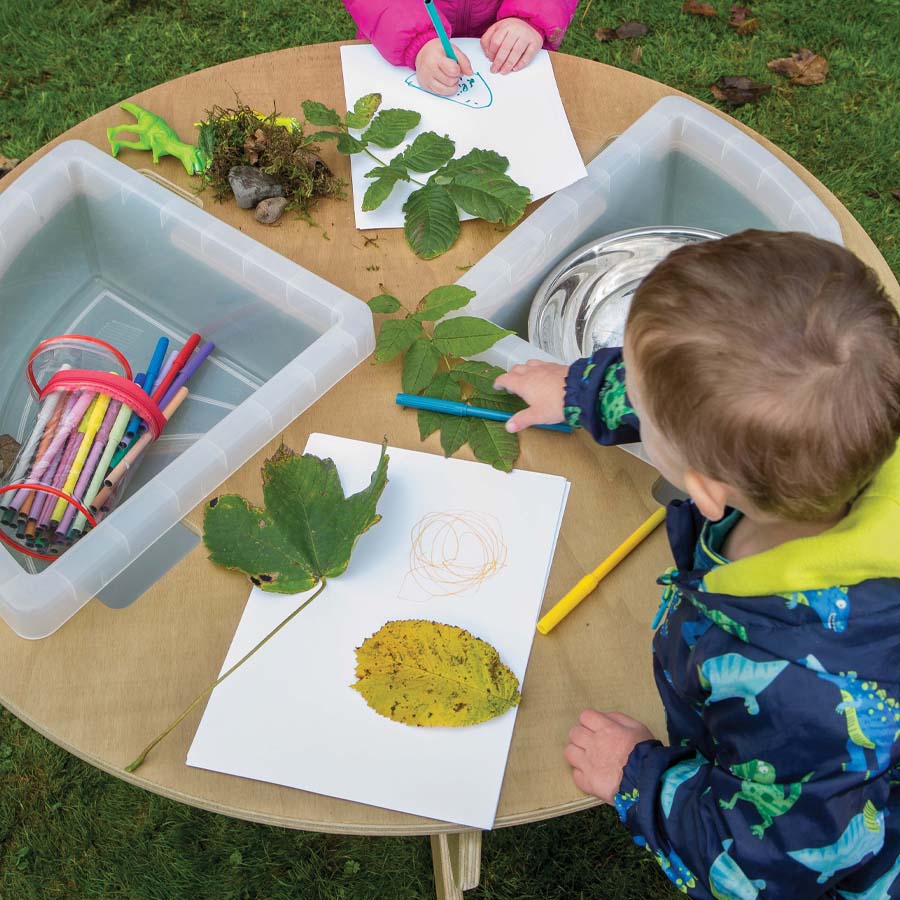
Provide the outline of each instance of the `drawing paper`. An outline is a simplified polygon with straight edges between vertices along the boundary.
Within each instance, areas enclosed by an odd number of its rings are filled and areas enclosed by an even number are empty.
[[[325,591],[212,694],[188,755],[187,764],[484,829],[493,824],[516,714],[515,709],[488,722],[461,728],[416,728],[378,715],[350,685],[355,682],[356,648],[388,621],[419,618],[460,626],[493,645],[522,684],[569,487],[565,478],[517,470],[507,475],[483,464],[391,447],[388,482],[377,508],[383,519],[360,537],[345,574],[328,582]],[[298,605],[304,595],[282,595],[253,589],[221,671],[225,671]],[[314,433],[305,450],[334,460],[347,496],[366,487],[378,460],[381,446]],[[438,584],[426,569],[411,564],[412,534],[419,535],[419,546],[434,551],[449,546],[434,523],[451,523],[459,540],[453,552],[459,566]],[[478,583],[459,576],[479,562],[486,551],[498,566]]]
[[[421,112],[421,122],[396,149],[370,148],[374,154],[386,162],[403,150],[417,134],[427,131],[449,136],[455,143],[457,157],[476,147],[493,150],[509,158],[508,176],[531,189],[532,200],[540,199],[587,175],[560,98],[548,52],[542,49],[525,69],[505,76],[489,72],[491,64],[484,54],[477,38],[460,38],[452,40],[470,59],[474,75],[460,80],[460,90],[453,99],[431,94],[420,88],[413,70],[390,65],[371,44],[341,47],[345,94],[348,110],[359,97],[372,92],[382,93],[382,108],[401,108]],[[362,152],[351,157],[352,184],[356,224],[359,229],[403,227],[403,203],[417,185],[400,182],[378,210],[362,212],[362,199],[371,181],[364,175],[378,164],[368,155]],[[413,173],[413,177],[423,182],[428,178]]]

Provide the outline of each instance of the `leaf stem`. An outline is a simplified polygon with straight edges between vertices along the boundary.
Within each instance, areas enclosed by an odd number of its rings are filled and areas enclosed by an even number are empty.
[[[387,167],[388,165],[376,156],[366,147],[362,150],[382,167]],[[426,185],[409,175],[409,181],[424,188]]]
[[[326,579],[322,578],[319,588],[261,640],[246,654],[199,695],[184,711],[181,715],[147,746],[135,760],[125,767],[125,771],[130,773],[136,771],[143,763],[147,755],[154,747],[177,727],[195,708],[201,702],[222,682],[260,649],[319,595],[326,586]]]

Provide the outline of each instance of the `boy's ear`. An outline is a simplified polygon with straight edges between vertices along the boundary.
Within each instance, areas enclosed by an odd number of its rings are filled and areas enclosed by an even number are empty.
[[[718,521],[723,516],[732,492],[726,484],[701,473],[689,467],[684,474],[685,488],[704,517],[712,521]]]

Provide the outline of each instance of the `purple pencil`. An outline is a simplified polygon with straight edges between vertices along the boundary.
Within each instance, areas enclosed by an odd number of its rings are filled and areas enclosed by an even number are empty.
[[[196,349],[161,400],[159,404],[159,409],[165,409],[180,389],[195,373],[200,366],[215,348],[214,342],[206,342]]]
[[[97,433],[73,493],[74,498],[81,501],[87,488],[108,440],[113,423],[122,405],[121,401],[113,399],[110,402],[100,428]],[[62,539],[66,534],[77,511],[75,505],[69,504],[56,531],[57,540]]]
[[[83,432],[77,431],[72,434],[69,442],[66,446],[64,454],[53,481],[53,487],[61,489],[65,483],[76,455],[85,436]],[[49,522],[57,501],[55,495],[45,494],[45,501],[39,515],[33,512],[31,517],[36,518],[40,529],[46,528]]]
[[[63,424],[70,415],[75,405],[78,401],[78,392],[73,392],[68,398],[64,412],[58,423],[56,430],[50,443],[45,450],[40,459],[36,459],[28,476],[29,483],[40,483],[50,464],[59,456],[64,444],[64,440],[56,440],[63,427]],[[27,487],[16,492],[10,506],[18,511],[31,491]],[[42,493],[35,498],[35,502],[46,495]],[[52,455],[49,451],[54,447]]]
[[[39,492],[35,491],[36,497],[29,513],[29,519],[36,521],[40,516],[45,506],[49,503],[55,503],[56,498],[42,491]],[[48,466],[43,475],[45,484],[54,485],[56,477],[65,454],[65,448],[60,450],[56,457]]]

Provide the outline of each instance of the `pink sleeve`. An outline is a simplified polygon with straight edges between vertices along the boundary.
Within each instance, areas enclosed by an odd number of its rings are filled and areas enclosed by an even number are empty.
[[[415,69],[415,59],[422,46],[437,36],[422,0],[343,0],[345,6],[359,28],[360,35],[370,40],[389,63]],[[450,24],[446,17],[438,11],[449,36],[451,32]]]
[[[518,18],[526,22],[541,33],[544,37],[544,48],[556,50],[560,45],[577,6],[577,0],[503,0],[499,7],[496,15],[496,19],[511,18]]]

